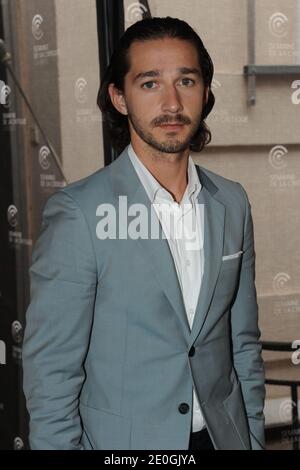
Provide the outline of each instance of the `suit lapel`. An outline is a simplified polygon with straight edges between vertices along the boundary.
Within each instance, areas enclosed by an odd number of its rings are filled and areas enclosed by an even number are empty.
[[[210,304],[212,300],[214,291],[222,260],[224,235],[225,208],[223,204],[217,200],[214,196],[218,189],[202,170],[196,165],[199,178],[203,187],[198,196],[198,204],[204,204],[204,271],[197,305],[191,333],[189,340],[189,347],[194,343],[201,330],[206,319]]]

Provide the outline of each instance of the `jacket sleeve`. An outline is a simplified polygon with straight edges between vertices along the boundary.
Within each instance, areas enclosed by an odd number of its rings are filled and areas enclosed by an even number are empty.
[[[251,206],[244,188],[238,183],[242,191],[245,202],[245,209],[243,257],[240,276],[240,280],[236,296],[231,311],[231,322],[234,365],[236,371],[241,385],[244,402],[249,425],[251,445],[254,450],[264,449],[265,445],[264,426],[264,414],[263,414],[265,395],[265,381],[263,361],[261,355],[260,332],[258,324],[258,310],[257,297],[255,283],[255,257],[253,224],[251,212]]]
[[[82,432],[78,405],[80,393],[85,376],[84,361],[88,348],[92,322],[97,282],[96,259],[88,226],[81,210],[75,201],[64,190],[60,190],[49,198],[44,209],[40,234],[33,251],[30,270],[31,292],[31,301],[26,313],[26,323],[23,346],[23,386],[30,418],[30,431],[29,440],[31,449],[82,449],[80,442]]]

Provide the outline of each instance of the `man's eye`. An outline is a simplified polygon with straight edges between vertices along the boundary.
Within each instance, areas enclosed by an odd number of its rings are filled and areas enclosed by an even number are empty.
[[[150,85],[155,84],[155,82],[153,81],[149,81],[141,85],[142,88],[150,89],[154,88],[151,86],[147,86]]]
[[[183,85],[191,86],[192,85],[195,83],[194,80],[187,78],[183,78],[182,81]]]

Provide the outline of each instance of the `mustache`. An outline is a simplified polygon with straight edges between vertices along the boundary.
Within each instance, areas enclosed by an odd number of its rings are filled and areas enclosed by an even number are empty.
[[[191,120],[187,117],[182,115],[178,115],[176,116],[171,118],[170,116],[162,116],[157,118],[152,121],[154,127],[159,126],[163,124],[170,124],[174,123],[185,124],[191,124]]]

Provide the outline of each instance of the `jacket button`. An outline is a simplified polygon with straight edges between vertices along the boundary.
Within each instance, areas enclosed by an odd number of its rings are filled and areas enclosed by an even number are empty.
[[[181,414],[185,414],[188,413],[189,409],[189,405],[186,403],[181,403],[178,408],[178,409]]]
[[[195,348],[196,347],[192,346],[189,352],[189,356],[191,357],[194,356],[195,352]]]

